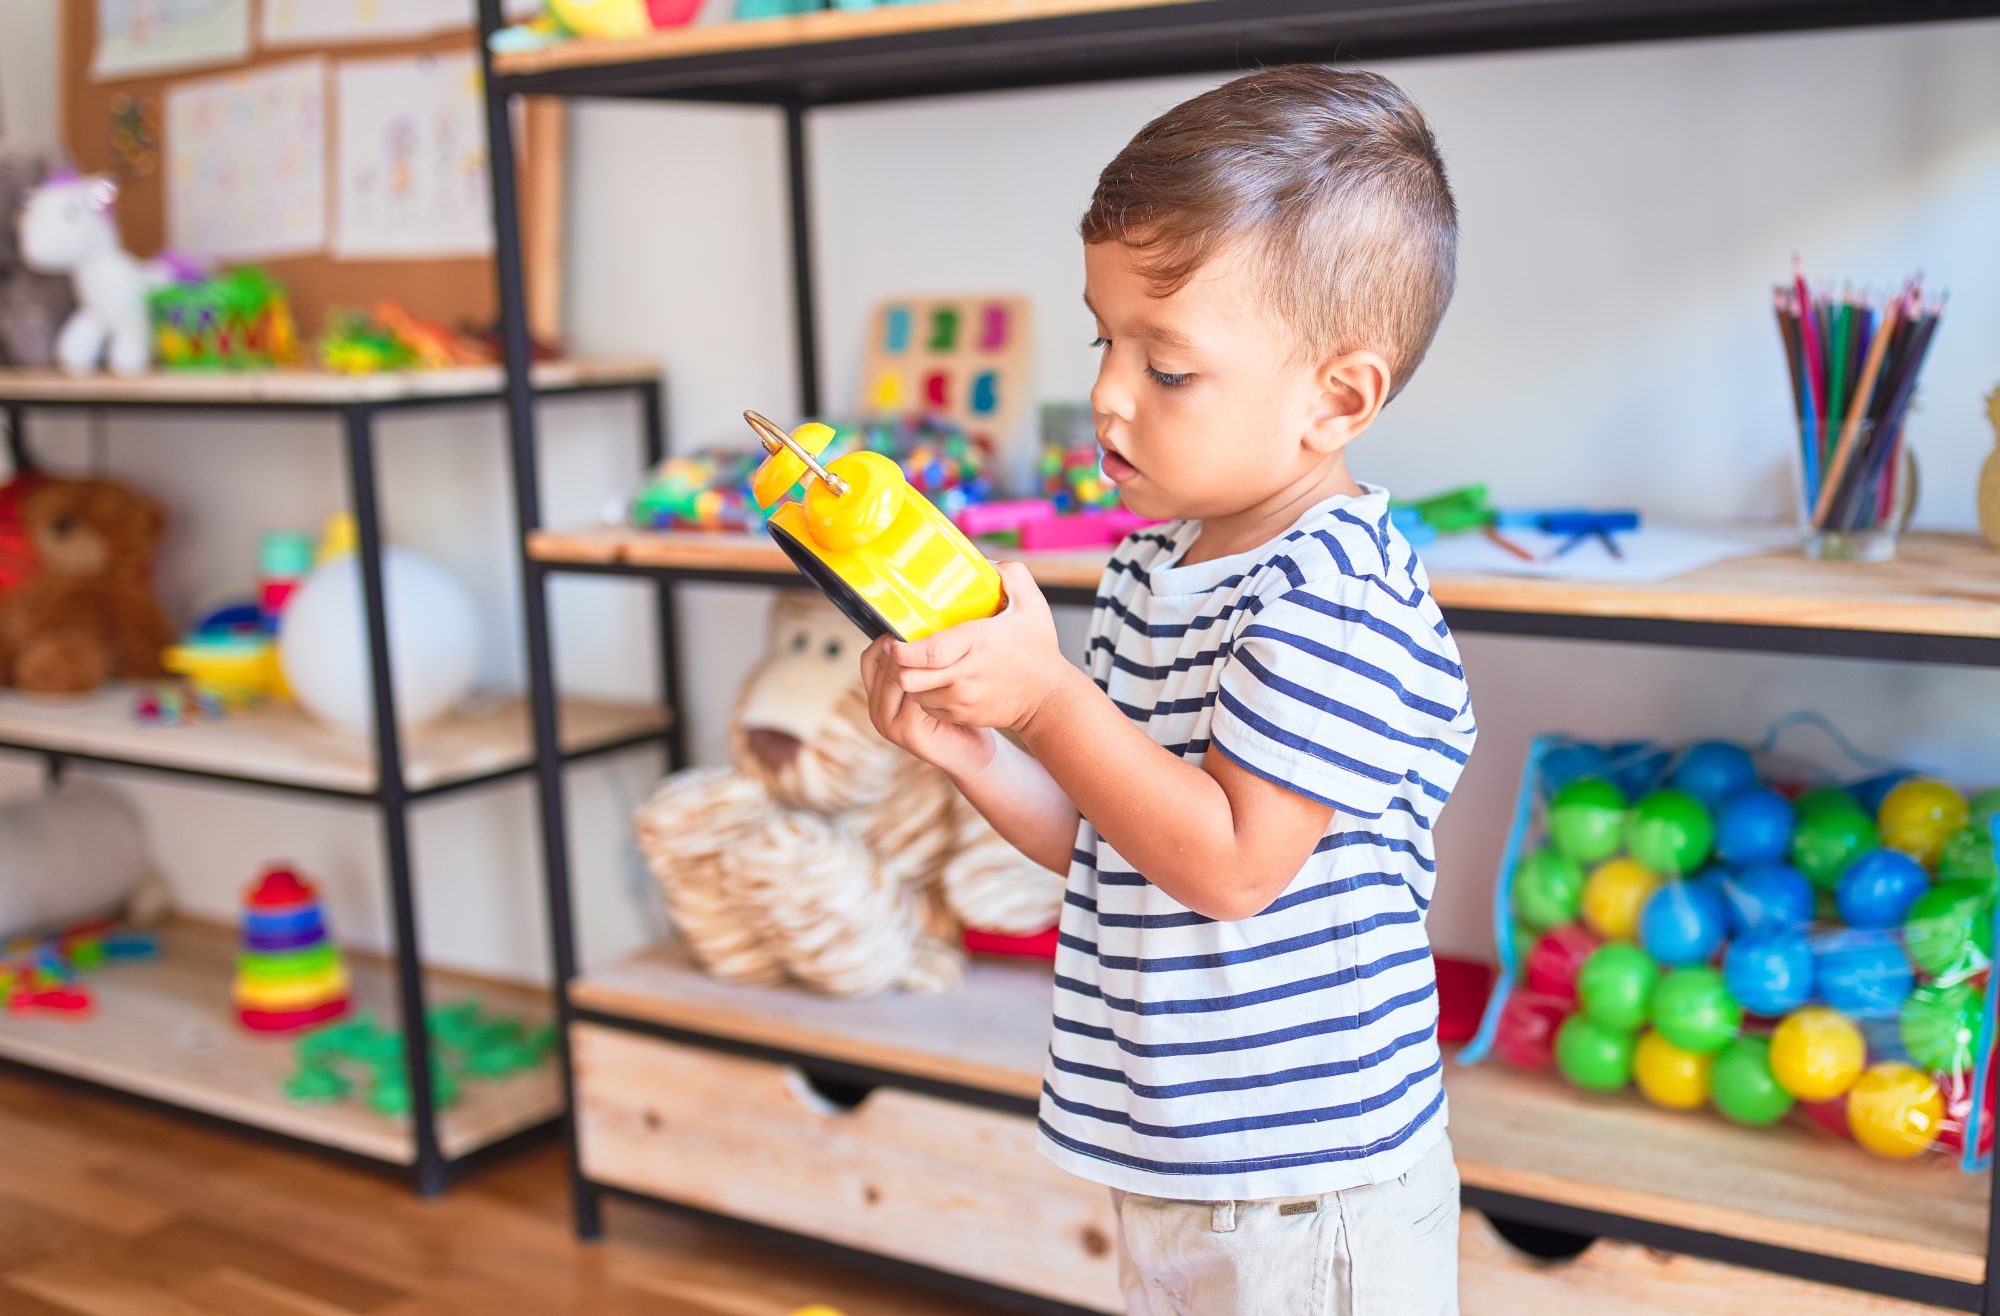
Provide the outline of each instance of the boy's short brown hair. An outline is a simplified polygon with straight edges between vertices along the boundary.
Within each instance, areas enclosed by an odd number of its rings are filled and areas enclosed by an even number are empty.
[[[1421,361],[1451,297],[1455,277],[1457,213],[1436,142],[1416,105],[1389,79],[1360,70],[1297,64],[1243,76],[1177,106],[1147,124],[1103,171],[1080,230],[1086,244],[1117,240],[1137,251],[1158,295],[1171,295],[1219,250],[1243,242],[1277,309],[1312,359],[1367,347],[1382,352],[1390,364],[1393,397]]]

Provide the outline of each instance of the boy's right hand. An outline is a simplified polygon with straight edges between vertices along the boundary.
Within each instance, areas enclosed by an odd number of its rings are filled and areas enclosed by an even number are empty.
[[[940,719],[908,697],[899,682],[896,666],[887,655],[888,637],[875,640],[862,654],[860,662],[872,724],[885,739],[960,780],[976,774],[993,762],[997,732],[987,728],[970,727]]]

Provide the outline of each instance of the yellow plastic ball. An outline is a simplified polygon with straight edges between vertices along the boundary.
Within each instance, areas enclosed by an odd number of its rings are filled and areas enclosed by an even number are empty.
[[[1656,1031],[1648,1030],[1639,1040],[1634,1054],[1633,1071],[1638,1088],[1654,1103],[1670,1109],[1689,1110],[1701,1107],[1708,1100],[1713,1056],[1689,1051],[1675,1045]]]
[[[1798,1099],[1809,1102],[1828,1101],[1846,1092],[1861,1074],[1865,1061],[1865,1043],[1859,1030],[1843,1013],[1825,1006],[1808,1006],[1795,1011],[1781,1022],[1771,1038],[1770,1058],[1772,1069],[1780,1084]]]
[[[1582,918],[1587,927],[1606,939],[1631,940],[1635,938],[1639,915],[1646,902],[1662,882],[1661,877],[1629,857],[1618,857],[1605,862],[1589,873],[1582,896]]]
[[[1847,1120],[1852,1134],[1861,1145],[1882,1156],[1900,1159],[1912,1158],[1931,1147],[1938,1140],[1944,1116],[1943,1096],[1933,1078],[1903,1062],[1884,1062],[1868,1068],[1854,1084],[1846,1099]]]
[[[1915,778],[1897,784],[1882,801],[1878,817],[1881,845],[1917,858],[1927,869],[1935,870],[1945,843],[1969,823],[1969,806],[1963,795],[1948,784],[1932,779]]]

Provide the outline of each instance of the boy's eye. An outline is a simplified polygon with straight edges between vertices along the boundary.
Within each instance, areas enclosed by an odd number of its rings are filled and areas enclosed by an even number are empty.
[[[1092,349],[1102,349],[1109,346],[1109,340],[1101,336],[1093,339],[1089,345]]]
[[[1166,387],[1176,387],[1186,384],[1192,377],[1191,372],[1175,374],[1169,374],[1161,372],[1149,365],[1147,369],[1148,375],[1157,383]]]

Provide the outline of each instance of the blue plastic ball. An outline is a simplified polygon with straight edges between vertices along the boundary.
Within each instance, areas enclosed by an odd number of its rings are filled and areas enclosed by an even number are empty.
[[[1738,935],[1803,928],[1812,922],[1815,914],[1815,892],[1810,880],[1802,873],[1787,864],[1777,863],[1757,866],[1731,876],[1726,882],[1725,893],[1729,909],[1731,929]]]
[[[1843,920],[1856,929],[1880,929],[1901,925],[1913,904],[1929,887],[1928,875],[1918,861],[1896,850],[1877,849],[1861,855],[1842,872],[1835,892],[1837,908]]]
[[[1540,766],[1541,781],[1543,792],[1551,798],[1564,787],[1578,780],[1610,777],[1613,769],[1610,755],[1599,745],[1578,743],[1553,746],[1543,755]]]
[[[1894,936],[1881,931],[1851,930],[1823,935],[1814,945],[1814,973],[1819,993],[1828,1004],[1858,1020],[1894,1018],[1915,986],[1912,967]]]
[[[1882,803],[1889,793],[1898,784],[1917,775],[1909,770],[1895,770],[1867,780],[1851,785],[1847,789],[1864,811],[1872,817],[1879,816]]]
[[[1733,942],[1724,956],[1723,971],[1729,992],[1751,1013],[1774,1017],[1784,1015],[1811,1000],[1814,974],[1814,957],[1805,936],[1797,931],[1784,930],[1755,934]]]
[[[1648,953],[1667,966],[1694,965],[1709,960],[1720,947],[1728,928],[1727,909],[1715,884],[1694,880],[1666,882],[1648,898],[1639,918],[1640,942]]]
[[[1630,799],[1638,799],[1658,788],[1662,783],[1670,758],[1670,752],[1647,741],[1614,743],[1609,752],[1614,765],[1611,774],[1612,779]]]
[[[1737,745],[1720,741],[1705,741],[1689,747],[1672,769],[1668,784],[1694,796],[1713,811],[1732,797],[1755,788],[1758,784],[1755,765],[1748,751]]]
[[[1795,816],[1792,804],[1776,791],[1765,788],[1754,788],[1730,797],[1717,813],[1717,852],[1729,864],[1745,867],[1782,861],[1789,855]]]

